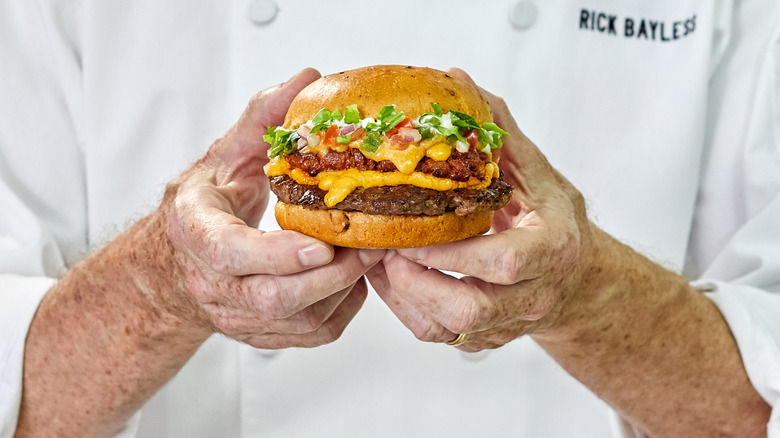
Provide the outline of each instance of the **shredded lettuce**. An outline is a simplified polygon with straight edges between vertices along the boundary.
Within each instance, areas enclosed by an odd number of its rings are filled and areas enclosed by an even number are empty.
[[[345,108],[344,115],[344,119],[345,123],[352,124],[360,122],[359,112],[356,103]]]
[[[290,154],[294,152],[296,143],[300,137],[296,131],[288,131],[278,127],[269,127],[267,130],[267,134],[263,136],[263,140],[270,144],[269,157],[272,158],[279,155]]]
[[[431,102],[432,112],[424,113],[414,121],[414,128],[419,131],[423,140],[430,139],[439,136],[445,138],[450,144],[457,145],[469,144],[464,135],[473,130],[477,134],[479,150],[485,151],[489,145],[490,150],[500,148],[503,144],[503,136],[510,135],[493,122],[486,122],[481,125],[470,115],[453,110],[444,112],[438,103]],[[365,130],[366,136],[360,143],[360,148],[368,152],[376,152],[383,142],[383,134],[393,129],[407,117],[403,111],[396,111],[395,105],[387,105],[380,110],[375,119],[369,118],[361,120],[357,104],[345,107],[344,112],[321,109],[307,125],[311,125],[311,134],[326,130],[335,124],[341,126],[352,124],[361,126]],[[268,133],[262,138],[270,144],[269,157],[274,157],[295,152],[300,135],[294,130],[286,130],[280,127],[268,127]],[[337,144],[348,144],[352,141],[350,134],[336,137]]]
[[[360,147],[368,152],[375,152],[379,149],[377,148],[383,143],[377,132],[368,132],[365,138],[361,143]]]

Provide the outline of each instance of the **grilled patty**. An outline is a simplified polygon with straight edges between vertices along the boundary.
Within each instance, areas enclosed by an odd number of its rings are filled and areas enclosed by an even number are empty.
[[[369,214],[408,215],[438,215],[448,212],[454,212],[459,215],[465,215],[476,212],[499,209],[508,203],[512,192],[512,187],[500,177],[493,180],[490,186],[485,189],[459,189],[444,191],[439,191],[408,185],[357,188],[342,201],[331,208],[349,211],[359,211]],[[296,204],[317,209],[330,209],[324,203],[325,191],[311,185],[301,185],[285,175],[270,178],[270,187],[280,201],[291,204]]]

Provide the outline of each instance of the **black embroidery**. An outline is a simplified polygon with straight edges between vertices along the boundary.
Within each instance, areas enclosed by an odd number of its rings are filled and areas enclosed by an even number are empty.
[[[696,28],[696,15],[678,20],[658,20],[646,18],[625,17],[600,11],[581,9],[579,16],[579,30],[595,32],[611,36],[650,41],[667,42],[679,40],[692,34]]]

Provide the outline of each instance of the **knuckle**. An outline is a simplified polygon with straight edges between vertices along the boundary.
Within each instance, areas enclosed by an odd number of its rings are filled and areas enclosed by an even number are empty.
[[[298,313],[299,319],[296,325],[296,332],[302,334],[314,332],[323,327],[325,320],[322,316],[317,314],[312,308],[307,308]]]
[[[339,339],[345,330],[345,326],[337,324],[323,324],[319,329],[320,337],[324,344],[330,343],[334,342]]]
[[[252,304],[255,310],[262,315],[274,319],[279,319],[289,317],[293,312],[294,304],[292,301],[290,291],[286,290],[279,283],[278,279],[274,276],[265,276],[257,285],[254,289],[254,293],[252,293]]]
[[[519,281],[521,272],[526,263],[525,254],[514,246],[507,246],[503,251],[497,254],[493,266],[496,266],[495,275],[493,281],[494,283],[506,285],[515,283]]]
[[[268,90],[263,90],[254,94],[249,100],[247,106],[247,110],[261,106],[268,93]]]
[[[489,345],[488,348],[493,349],[499,348],[504,345],[514,340],[523,335],[523,333],[516,333],[509,331],[504,331],[496,336]]]
[[[327,287],[329,291],[337,291],[345,288],[356,281],[352,274],[347,267],[338,265],[332,265],[332,270],[323,278],[323,284]]]
[[[441,336],[442,332],[441,327],[431,321],[421,321],[409,328],[416,338],[421,341],[428,342],[435,342],[439,340]]]
[[[261,337],[253,336],[245,336],[240,339],[237,338],[237,340],[246,344],[256,349],[261,349],[266,347],[266,343]]]
[[[262,354],[263,356],[270,357],[274,355],[276,350],[294,345],[290,342],[281,341],[276,334],[272,334],[264,333],[262,334],[245,334],[240,337],[235,339],[248,345],[258,350],[265,350]]]
[[[211,318],[213,326],[215,327],[218,332],[227,336],[233,338],[240,334],[242,331],[236,321],[231,318],[219,315],[216,315]]]
[[[218,332],[230,337],[235,337],[246,330],[241,318],[238,318],[231,314],[231,312],[220,305],[216,304],[209,304],[204,306],[210,320],[213,329]]]
[[[285,269],[289,266],[289,261],[284,260],[277,255],[269,253],[270,254],[264,254],[262,260],[262,264],[265,269],[267,273],[271,273],[276,275],[280,275],[284,273]]]
[[[248,101],[241,116],[242,118],[259,110],[262,106],[262,104],[266,94],[266,90],[263,90],[254,94]]]
[[[446,326],[452,331],[458,333],[467,333],[472,332],[482,319],[485,313],[485,308],[475,299],[469,296],[460,295],[453,303],[450,309],[449,316]]]
[[[234,272],[237,261],[229,239],[224,239],[219,236],[217,232],[212,232],[208,237],[208,243],[205,254],[208,261],[209,266],[216,272],[224,274],[230,274]]]
[[[499,108],[508,108],[507,104],[504,98],[499,96],[492,96],[494,104]]]

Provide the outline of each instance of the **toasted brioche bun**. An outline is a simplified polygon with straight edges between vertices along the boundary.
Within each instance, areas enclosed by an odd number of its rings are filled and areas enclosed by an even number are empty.
[[[432,111],[431,102],[437,102],[444,111],[456,110],[472,116],[480,124],[494,121],[488,104],[474,85],[444,72],[428,68],[396,65],[367,67],[324,76],[303,89],[291,103],[283,125],[284,129],[295,129],[310,120],[323,108],[332,111],[341,110],[356,103],[361,117],[376,115],[385,105],[395,105],[398,110],[413,118]],[[298,231],[337,246],[371,248],[396,248],[425,246],[469,238],[487,232],[491,226],[493,211],[485,211],[463,216],[451,213],[436,216],[408,215],[375,215],[352,211],[314,209],[277,201],[274,214],[281,228]]]
[[[375,215],[354,211],[312,209],[289,203],[277,202],[275,206],[275,217],[282,229],[299,231],[333,245],[345,247],[368,248],[404,248],[426,246],[460,240],[485,233],[490,229],[494,211],[487,211],[461,216],[451,212],[435,216],[409,215]]]
[[[295,129],[314,117],[323,108],[331,111],[342,110],[349,105],[356,104],[362,116],[374,116],[386,105],[395,105],[398,110],[413,118],[432,111],[431,102],[436,102],[445,110],[455,110],[471,115],[480,124],[494,121],[489,105],[474,85],[444,72],[429,68],[394,65],[366,67],[324,76],[303,89],[292,102],[286,116],[283,128],[288,129]]]

